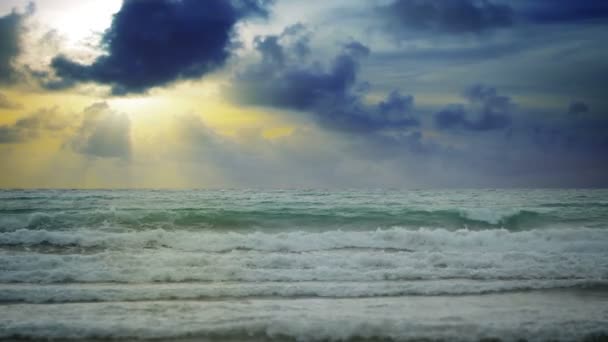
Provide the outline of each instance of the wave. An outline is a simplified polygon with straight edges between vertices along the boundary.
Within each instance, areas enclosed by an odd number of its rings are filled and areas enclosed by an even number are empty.
[[[565,202],[549,203],[541,204],[540,207],[551,208],[585,208],[596,207],[603,208],[608,207],[608,201],[602,201],[600,202]]]
[[[177,230],[284,230],[297,229],[318,231],[341,229],[361,230],[400,226],[414,228],[424,227],[452,229],[490,229],[503,228],[515,231],[559,226],[557,225],[608,228],[607,191],[592,191],[504,190],[500,191],[480,190],[434,191],[318,191],[314,190],[258,191],[124,191],[0,191],[0,233],[21,229],[44,230],[94,229],[110,227],[117,230],[145,230],[154,229]]]
[[[414,209],[388,209],[384,210],[365,208],[300,209],[288,208],[257,210],[177,209],[105,209],[82,208],[78,210],[68,210],[64,207],[59,209],[47,209],[38,212],[35,208],[14,208],[0,210],[0,231],[12,231],[20,229],[33,229],[62,230],[86,227],[92,228],[105,227],[112,227],[116,229],[212,229],[230,230],[253,229],[288,229],[292,227],[308,228],[313,230],[386,228],[394,226],[419,227],[488,229],[503,228],[514,230],[536,228],[558,223],[563,219],[550,210],[541,208],[533,209],[509,209],[471,208],[424,210]]]
[[[234,232],[167,230],[162,229],[118,231],[111,229],[83,229],[62,231],[21,229],[16,231],[0,233],[0,246],[8,247],[23,246],[29,247],[42,246],[97,248],[108,250],[154,248],[167,248],[175,250],[197,252],[227,252],[235,250],[277,252],[302,252],[341,249],[373,249],[403,251],[459,251],[473,250],[496,251],[522,251],[591,252],[604,251],[608,237],[608,230],[593,228],[570,228],[511,231],[505,229],[483,230],[460,229],[456,230],[424,228],[391,227],[393,228],[360,231],[340,230],[323,231],[289,230],[282,232]]]
[[[576,341],[598,336],[605,338],[608,309],[608,213],[605,205],[606,191],[537,191],[320,192],[316,191],[193,191],[177,192],[155,191],[0,191],[0,339],[61,340],[185,340],[336,341],[481,340]]]
[[[335,282],[331,283],[318,281],[291,283],[275,282],[235,283],[172,283],[127,285],[105,284],[20,285],[0,284],[0,303],[56,303],[165,301],[272,298],[357,298],[410,296],[444,296],[477,295],[555,289],[570,289],[608,291],[608,280],[547,280],[477,281],[454,279],[452,280],[403,281],[351,282]]]
[[[73,282],[109,282],[132,283],[200,281],[271,281],[290,282],[313,281],[377,281],[455,279],[497,280],[608,279],[608,229],[564,229],[511,232],[507,230],[458,230],[393,228],[388,230],[269,233],[234,233],[167,231],[162,230],[120,233],[93,231],[57,232],[25,230],[0,234],[0,245],[13,250],[0,254],[0,282],[66,283]],[[92,249],[91,253],[45,253],[44,248]]]
[[[417,341],[425,340],[486,341],[504,340],[509,341],[593,341],[606,336],[606,300],[599,297],[588,298],[564,292],[555,296],[539,293],[528,293],[512,295],[465,296],[446,299],[441,297],[405,298],[339,299],[259,300],[168,302],[44,304],[8,305],[3,307],[3,315],[0,319],[0,339],[20,338],[25,339],[63,340],[93,339],[100,340],[175,340],[180,338],[191,341],[203,340],[316,341]]]

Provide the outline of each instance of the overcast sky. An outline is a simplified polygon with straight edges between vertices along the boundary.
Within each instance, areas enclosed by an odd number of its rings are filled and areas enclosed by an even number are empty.
[[[608,2],[557,0],[170,0],[2,0],[0,10],[0,187],[19,188],[286,188],[317,187],[329,188],[526,187],[608,187]]]

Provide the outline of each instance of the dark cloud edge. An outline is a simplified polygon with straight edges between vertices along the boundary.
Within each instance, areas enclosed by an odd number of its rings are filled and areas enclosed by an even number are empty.
[[[102,44],[105,54],[88,65],[76,62],[62,55],[57,56],[50,62],[56,78],[43,80],[43,86],[50,90],[59,90],[73,87],[78,84],[91,82],[110,86],[112,95],[116,96],[145,93],[152,88],[166,86],[178,81],[197,79],[222,67],[232,54],[234,27],[240,22],[252,17],[267,17],[272,0],[209,0],[205,1],[193,0],[183,0],[178,2],[170,0],[125,0],[119,12],[115,14],[111,27],[102,36]]]

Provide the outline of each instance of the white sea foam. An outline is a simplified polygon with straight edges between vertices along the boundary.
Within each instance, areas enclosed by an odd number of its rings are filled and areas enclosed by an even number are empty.
[[[475,221],[488,223],[492,225],[498,225],[507,223],[506,220],[517,217],[517,215],[527,214],[534,215],[551,212],[552,210],[536,208],[532,209],[528,208],[523,209],[517,208],[491,208],[476,207],[472,208],[461,208],[459,211],[462,217]]]
[[[300,231],[288,231],[277,233],[252,232],[248,233],[182,230],[174,231],[159,229],[150,230],[117,232],[98,229],[86,229],[62,231],[36,230],[21,230],[0,233],[0,245],[9,246],[33,246],[38,245],[92,247],[99,247],[105,249],[122,249],[156,247],[163,247],[185,251],[223,252],[238,249],[247,249],[265,251],[300,252],[346,248],[370,248],[421,251],[426,250],[440,250],[445,251],[464,250],[515,251],[593,252],[604,252],[608,239],[608,229],[571,228],[549,229],[540,229],[515,232],[504,229],[487,230],[411,229],[395,227],[390,229],[382,229],[367,231],[345,231],[337,230],[320,232]]]
[[[250,234],[160,230],[118,233],[87,230],[71,231],[22,230],[0,234],[0,244],[13,247],[0,253],[0,282],[56,283],[61,282],[123,282],[127,283],[205,281],[367,281],[445,279],[608,279],[608,230],[596,229],[567,229],[512,232],[505,230],[488,230],[484,231],[392,228],[388,230],[364,231],[293,232],[272,234],[259,232]],[[68,247],[61,253],[46,253],[47,248]]]
[[[503,295],[444,297],[414,297],[359,299],[242,300],[234,301],[160,302],[41,305],[5,305],[0,321],[0,338],[31,338],[76,339],[80,338],[165,339],[184,337],[213,339],[230,338],[238,340],[263,339],[294,339],[298,341],[345,341],[351,339],[386,339],[399,340],[444,339],[456,341],[471,341],[496,337],[509,341],[524,339],[531,341],[575,341],[594,333],[605,333],[607,329],[608,303],[605,296],[591,294],[582,296],[567,292],[545,293],[532,292]]]
[[[444,280],[351,282],[330,282],[318,281],[286,283],[282,282],[176,283],[142,284],[72,284],[50,285],[16,284],[0,284],[0,303],[13,303],[17,302],[32,303],[110,302],[129,301],[154,301],[167,300],[244,299],[266,297],[288,298],[311,297],[336,298],[362,298],[369,297],[471,295],[568,288],[584,290],[604,289],[608,288],[608,281],[570,280],[513,280],[477,281],[461,279]]]
[[[36,191],[34,200],[18,191],[0,193],[0,339],[117,339],[256,340],[337,341],[361,338],[396,340],[475,340],[495,337],[509,341],[577,340],[590,333],[608,333],[608,215],[603,204],[606,191],[479,191],[348,192],[288,191],[167,192],[163,191],[61,192]]]
[[[36,252],[7,252],[0,254],[0,282],[58,283],[63,282],[119,282],[132,283],[200,281],[279,281],[288,282],[311,281],[372,281],[395,280],[464,279],[497,280],[540,279],[608,279],[608,254],[604,232],[588,230],[571,235],[554,232],[534,233],[419,231],[412,232],[395,230],[391,232],[360,233],[356,232],[333,232],[343,240],[326,233],[314,234],[292,233],[280,237],[266,234],[256,234],[249,241],[244,234],[238,240],[233,234],[215,235],[207,242],[176,239],[170,232],[160,238],[163,245],[186,247],[185,250],[166,247],[154,248],[131,248],[120,250],[105,250],[88,254],[51,254]],[[111,242],[123,241],[112,234]],[[398,244],[400,233],[407,237]],[[223,251],[222,253],[204,251],[208,249]],[[89,242],[78,241],[83,246]],[[354,245],[358,248],[343,248]]]

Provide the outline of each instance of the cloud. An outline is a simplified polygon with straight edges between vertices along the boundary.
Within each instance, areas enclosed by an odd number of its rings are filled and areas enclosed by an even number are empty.
[[[416,182],[407,178],[408,172],[402,167],[387,167],[391,160],[384,158],[372,158],[358,149],[354,141],[361,141],[362,146],[370,146],[369,140],[370,136],[353,136],[348,138],[344,135],[312,127],[296,129],[289,135],[274,139],[265,139],[259,129],[243,129],[230,136],[222,136],[207,126],[195,115],[175,116],[175,122],[178,133],[176,139],[170,139],[166,152],[167,156],[161,158],[168,162],[177,159],[184,165],[192,165],[196,172],[184,172],[184,177],[190,177],[195,184],[211,179],[215,186],[288,188],[301,187],[348,188],[356,187],[391,186],[403,185],[405,181],[412,185]],[[408,152],[399,151],[400,157]]]
[[[0,126],[0,144],[24,143],[38,138],[44,133],[61,131],[69,127],[70,123],[64,116],[60,115],[57,108],[51,108],[49,109],[41,109],[25,117],[18,120],[13,125],[4,125]]]
[[[17,103],[10,100],[5,94],[1,93],[0,94],[0,109],[13,110],[21,109],[24,107],[19,103]]]
[[[67,144],[73,150],[78,153],[94,157],[109,158],[117,158],[128,159],[131,154],[131,125],[130,120],[127,115],[112,111],[106,103],[96,103],[85,109],[83,120],[75,135]]]
[[[552,113],[535,113],[518,106],[518,110],[511,113],[511,126],[502,130],[488,130],[483,134],[475,134],[467,129],[434,132],[427,134],[432,128],[423,126],[418,130],[404,130],[383,134],[376,132],[365,134],[338,134],[334,131],[315,127],[296,128],[291,134],[275,139],[264,139],[261,131],[249,128],[224,136],[206,125],[196,115],[176,116],[177,135],[171,139],[160,138],[164,153],[156,159],[165,162],[177,162],[190,170],[184,174],[196,185],[210,178],[215,186],[244,187],[475,187],[581,186],[608,185],[608,160],[601,151],[608,149],[607,120],[600,117],[583,116],[573,117],[562,111]],[[475,86],[463,92],[470,102],[504,102],[496,99],[504,96],[487,86]],[[468,103],[467,110],[475,104]],[[554,116],[549,121],[548,114]]]
[[[42,109],[17,120],[14,124],[0,126],[0,144],[17,144],[30,142],[53,134],[64,141],[64,146],[78,153],[94,157],[129,159],[131,152],[131,124],[127,115],[112,111],[106,103],[97,103],[88,107],[79,115],[68,115],[61,113],[57,107]]]
[[[575,102],[565,110],[544,110],[523,108],[513,103],[510,97],[501,95],[492,87],[478,85],[468,89],[463,95],[470,103],[450,106],[434,115],[435,125],[438,130],[435,141],[441,147],[428,154],[428,158],[440,160],[454,173],[463,176],[469,173],[475,177],[492,186],[522,186],[575,187],[604,186],[608,185],[608,160],[603,152],[608,148],[608,119],[601,115],[578,115],[589,109],[581,102]],[[485,134],[473,134],[481,132]]]
[[[544,151],[558,151],[561,153],[574,153],[580,156],[585,156],[599,160],[606,159],[603,152],[608,148],[608,118],[604,115],[593,116],[591,115],[580,115],[588,112],[582,110],[589,109],[582,106],[577,106],[575,102],[570,108],[568,115],[562,115],[553,120],[541,119],[529,120],[524,122],[527,134],[530,140]]]
[[[166,85],[179,80],[196,79],[223,66],[231,53],[231,41],[235,25],[246,17],[267,15],[267,8],[272,0],[178,0],[124,0],[121,10],[115,15],[111,27],[103,34],[102,42],[106,53],[89,65],[81,64],[61,55],[54,58],[51,65],[59,79],[47,83],[47,88],[58,88],[69,87],[81,82],[95,82],[110,85],[114,95],[145,92],[151,88]]]
[[[386,31],[398,36],[412,31],[456,34],[469,33],[477,34],[493,29],[511,26],[513,22],[513,9],[508,5],[489,0],[395,0],[387,4],[376,8],[376,13],[382,17],[385,23],[384,27]]]
[[[20,13],[14,10],[9,14],[0,18],[0,84],[7,84],[14,83],[18,77],[18,73],[14,66],[14,62],[17,56],[18,57],[22,50],[21,41],[21,34],[23,30],[23,19],[34,13],[35,7],[33,3],[30,3],[27,8],[25,13]]]
[[[608,2],[601,0],[573,1],[569,0],[537,0],[535,1],[526,1],[520,9],[521,15],[530,21],[543,24],[559,23],[578,22],[608,18]]]
[[[586,103],[578,101],[571,103],[568,110],[568,113],[572,115],[578,115],[582,114],[590,112],[589,111],[589,107]]]
[[[0,126],[0,144],[8,144],[20,142],[26,140],[28,136],[28,132],[26,130],[25,132],[14,126],[6,125],[2,125],[4,126]]]
[[[541,24],[565,23],[608,19],[608,3],[601,0],[580,1],[560,0],[516,1],[494,0],[392,0],[386,4],[375,7],[375,15],[379,16],[383,23],[382,27],[390,34],[400,38],[416,33],[479,34],[501,28],[506,28],[527,23]]]
[[[472,131],[482,131],[501,130],[507,128],[511,123],[511,110],[513,106],[509,97],[500,95],[495,88],[482,85],[475,85],[465,91],[464,96],[469,102],[468,108],[463,105],[451,105],[435,114],[435,122],[437,127],[441,130],[456,129],[460,129]]]
[[[343,45],[340,52],[326,65],[317,61],[309,61],[299,51],[311,51],[305,36],[302,40],[297,37],[303,29],[300,25],[297,30],[289,26],[282,34],[255,38],[256,51],[261,55],[261,62],[250,66],[236,75],[227,91],[229,98],[235,102],[246,105],[264,106],[311,113],[323,127],[337,131],[356,133],[368,133],[377,131],[408,128],[420,124],[413,114],[413,97],[402,95],[397,91],[393,91],[387,98],[375,104],[369,104],[364,100],[365,90],[369,85],[365,82],[359,82],[358,77],[361,60],[370,54],[370,49],[359,42],[353,41]]]

